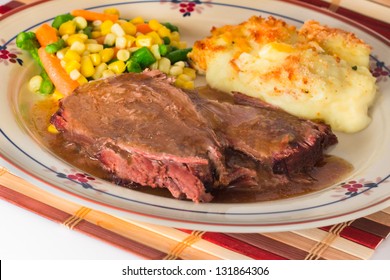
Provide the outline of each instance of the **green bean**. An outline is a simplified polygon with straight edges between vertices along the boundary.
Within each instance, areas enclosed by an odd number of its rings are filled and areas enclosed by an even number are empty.
[[[161,23],[166,27],[172,32],[179,32],[179,28],[176,26],[168,22],[164,23]]]
[[[39,92],[42,94],[49,94],[53,92],[54,88],[54,86],[48,75],[46,71],[42,69],[42,71],[40,74],[43,80],[42,81],[41,85],[39,89]]]
[[[166,36],[162,38],[165,45],[169,45],[171,42],[170,38]]]
[[[191,48],[187,48],[185,49],[181,49],[175,50],[171,52],[169,52],[166,56],[171,62],[173,64],[179,61],[187,61],[187,54],[193,49]]]
[[[155,62],[156,62],[156,59],[150,50],[146,47],[142,47],[136,51],[132,54],[130,59],[138,63],[142,69],[144,69]]]
[[[57,42],[50,44],[45,47],[46,52],[53,54],[62,49],[66,47],[66,43],[63,39],[59,39]]]
[[[160,45],[159,46],[159,52],[161,56],[165,56],[170,52],[173,50],[172,46],[166,44],[162,44]]]
[[[59,29],[62,23],[72,20],[75,17],[68,13],[66,14],[59,15],[55,17],[52,23],[52,27]]]
[[[142,72],[141,66],[135,61],[131,59],[126,62],[126,68],[128,72],[138,73]]]

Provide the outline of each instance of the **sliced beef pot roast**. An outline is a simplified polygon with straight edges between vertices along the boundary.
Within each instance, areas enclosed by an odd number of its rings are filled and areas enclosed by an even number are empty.
[[[284,174],[287,178],[291,173],[305,171],[313,167],[323,156],[323,150],[336,143],[337,139],[328,126],[293,117],[285,112],[248,97],[236,94],[236,103],[211,100],[201,97],[195,92],[186,92],[173,86],[168,78],[159,71],[150,71],[139,74],[124,74],[88,83],[77,88],[73,94],[61,100],[59,110],[52,116],[51,121],[67,140],[78,145],[91,157],[99,161],[103,168],[115,175],[124,184],[132,182],[143,186],[167,188],[175,198],[188,199],[197,202],[207,202],[212,200],[214,190],[234,184],[256,184],[261,173],[258,169],[264,169],[277,174]]]

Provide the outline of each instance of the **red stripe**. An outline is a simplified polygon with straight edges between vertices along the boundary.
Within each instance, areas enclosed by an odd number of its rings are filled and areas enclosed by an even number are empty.
[[[237,239],[226,235],[221,233],[208,232],[202,235],[203,239],[228,249],[242,254],[257,260],[285,260],[285,258],[249,244],[241,241]]]
[[[347,227],[341,232],[340,236],[349,240],[367,247],[372,249],[376,249],[383,239],[380,237],[361,230],[353,227]]]
[[[342,7],[339,7],[335,13],[342,15],[357,22],[361,23],[366,26],[373,30],[374,30],[389,39],[390,37],[390,24],[387,23],[376,19],[371,17],[366,16],[361,14],[347,9]],[[297,2],[301,2],[306,3],[312,5],[316,7],[322,7],[327,9],[332,5],[328,2],[319,0],[297,0]]]
[[[231,237],[247,243],[252,245],[256,247],[290,260],[303,260],[307,256],[307,252],[296,247],[289,245],[285,243],[260,234],[254,233],[230,233],[226,235]]]
[[[283,257],[249,244],[241,241],[237,239],[226,235],[226,234],[221,233],[207,232],[202,235],[202,239],[206,240],[222,247],[230,250],[244,255],[254,259],[261,260],[287,260]],[[193,232],[192,230],[184,229],[178,229],[189,234]]]
[[[363,217],[356,220],[351,224],[351,226],[378,236],[384,239],[385,238],[390,235],[390,227],[376,222]]]
[[[10,1],[10,2],[0,6],[0,14],[3,14],[7,12],[11,11],[11,10],[23,5],[24,5],[24,4],[18,1]]]
[[[374,249],[380,244],[383,239],[383,238],[379,236],[369,232],[365,229],[364,228],[360,229],[352,226],[347,226],[341,231],[339,235],[344,238],[372,249]],[[320,227],[320,229],[325,231],[328,232],[334,226],[328,226],[324,227]]]

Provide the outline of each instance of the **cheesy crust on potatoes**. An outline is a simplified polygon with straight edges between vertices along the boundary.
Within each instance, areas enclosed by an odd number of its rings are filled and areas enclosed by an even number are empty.
[[[238,91],[251,96],[259,98],[292,114],[303,118],[323,121],[331,126],[334,130],[351,133],[364,129],[371,121],[367,111],[374,101],[376,93],[375,79],[369,71],[369,58],[371,47],[351,33],[339,29],[321,25],[313,20],[307,21],[299,30],[295,27],[273,17],[265,18],[254,16],[247,21],[237,25],[228,25],[218,28],[213,27],[210,36],[195,42],[193,49],[189,54],[189,58],[194,68],[206,75],[206,82],[213,88],[228,92]]]

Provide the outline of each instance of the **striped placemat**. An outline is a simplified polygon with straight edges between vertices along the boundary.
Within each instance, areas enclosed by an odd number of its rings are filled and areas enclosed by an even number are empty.
[[[232,260],[237,259],[249,259],[272,260],[287,259],[300,260],[309,259],[316,260],[320,259],[347,260],[369,259],[380,244],[390,234],[390,208],[362,218],[326,227],[285,232],[265,233],[229,233],[198,231],[182,229],[125,220],[63,199],[49,193],[10,173],[5,168],[0,168],[0,198],[36,213],[55,222],[60,223],[72,230],[81,232],[138,255],[146,259],[205,259],[209,260],[216,259]]]
[[[293,259],[297,260],[306,259],[369,259],[379,245],[390,233],[390,207],[372,215],[351,221],[326,227],[286,232],[268,233],[223,233],[187,230],[154,225],[132,221],[127,221],[90,208],[85,207],[52,195],[14,175],[0,167],[0,198],[8,201],[51,220],[62,224],[72,230],[81,232],[138,255],[146,259]],[[315,5],[358,20],[368,27],[389,38],[390,34],[389,24],[347,9],[340,6],[340,1],[305,0],[301,1]],[[22,0],[12,1],[0,6],[0,15],[22,6],[37,0]]]

